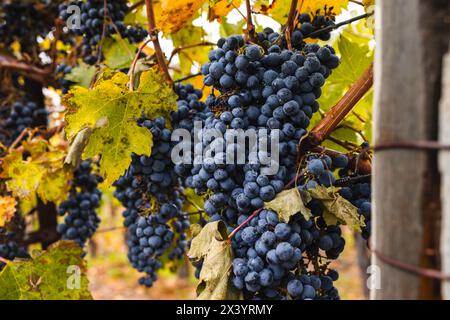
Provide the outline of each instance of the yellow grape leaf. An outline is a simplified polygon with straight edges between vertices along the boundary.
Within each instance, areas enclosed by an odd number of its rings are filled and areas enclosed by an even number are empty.
[[[310,202],[312,198],[311,197],[308,192],[302,191],[300,192],[297,188],[293,188],[288,190],[285,190],[278,194],[275,199],[265,204],[265,208],[271,209],[277,213],[279,217],[282,222],[289,222],[291,216],[300,213],[304,216],[307,221],[312,217],[311,210],[306,207],[306,204]]]
[[[178,55],[180,61],[180,65],[181,73],[184,76],[190,74],[191,68],[193,62],[197,62],[200,66],[208,61],[208,51],[212,48],[209,46],[196,46],[191,48],[180,51]],[[184,47],[197,44],[204,42],[204,37],[207,35],[203,28],[195,26],[189,24],[171,36],[175,47]]]
[[[319,200],[324,205],[324,212],[323,217],[328,225],[336,225],[338,221],[356,231],[361,232],[361,227],[365,227],[364,219],[358,212],[357,208],[348,201],[338,194],[334,193],[323,186],[318,186],[313,189],[307,189],[313,199]]]
[[[16,207],[17,203],[14,197],[6,196],[4,197],[0,197],[0,227],[4,227],[11,219],[16,211]]]
[[[208,21],[219,20],[220,23],[222,19],[222,18],[227,16],[230,11],[231,11],[235,8],[239,8],[242,2],[242,0],[210,0],[209,2],[208,15]]]
[[[154,118],[158,116],[169,116],[170,112],[176,110],[176,95],[163,78],[158,68],[153,68],[142,73],[138,88],[131,92],[128,87],[129,77],[122,73],[113,73],[109,70],[99,79],[91,90],[80,87],[74,87],[65,98],[64,102],[68,109],[65,119],[67,123],[66,132],[69,139],[73,140],[78,133],[84,129],[91,128],[92,133],[87,142],[83,155],[83,160],[97,155],[101,155],[99,172],[105,179],[105,186],[109,186],[122,175],[131,162],[131,153],[150,156],[152,144],[152,136],[150,130],[138,126],[136,120],[144,114],[147,118]]]
[[[12,150],[3,160],[3,171],[0,177],[6,179],[6,185],[8,189],[15,197],[32,201],[36,193],[43,202],[58,202],[65,199],[70,187],[67,181],[71,181],[71,173],[63,167],[63,161],[66,155],[65,147],[59,145],[56,146],[41,138],[31,138],[22,142],[22,148]],[[27,158],[23,159],[23,152],[30,154]]]
[[[186,25],[198,12],[207,1],[208,0],[162,0],[158,1],[154,1],[153,5],[157,28],[167,34],[175,33]]]
[[[267,15],[273,19],[281,24],[286,24],[291,4],[291,0],[257,0],[254,6],[256,9],[265,15]]]
[[[304,0],[302,1],[300,0],[298,5],[299,11],[303,13],[305,12],[314,14],[318,13],[323,14],[325,13],[326,8],[328,13],[330,10],[334,15],[338,15],[342,12],[342,8],[347,8],[349,0]]]
[[[222,221],[217,221],[206,224],[203,228],[192,240],[191,246],[187,256],[194,261],[203,260],[203,265],[200,273],[197,291],[198,296],[197,299],[202,300],[236,300],[240,298],[240,292],[231,284],[232,262],[233,256],[231,246],[231,242],[227,237],[227,229],[225,225]]]

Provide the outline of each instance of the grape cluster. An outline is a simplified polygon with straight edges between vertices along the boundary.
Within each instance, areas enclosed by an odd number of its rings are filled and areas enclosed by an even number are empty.
[[[69,6],[74,5],[78,6],[81,11],[80,21],[81,25],[79,29],[74,29],[69,31],[83,37],[82,41],[81,52],[85,62],[92,65],[96,63],[99,57],[98,46],[102,39],[103,31],[105,36],[110,36],[119,32],[121,37],[126,38],[132,43],[140,42],[146,38],[148,34],[146,30],[140,27],[128,26],[124,23],[124,19],[128,10],[127,4],[126,0],[111,1],[107,3],[106,8],[103,0],[90,0],[86,1],[73,1],[68,4],[61,4],[59,8],[60,17],[66,21],[70,18],[71,14],[67,10]]]
[[[4,144],[8,145],[14,141],[22,132],[24,129],[29,128],[41,126],[45,126],[47,124],[47,120],[48,112],[44,108],[40,108],[33,102],[24,100],[15,102],[11,107],[10,113],[8,117],[4,122],[3,128],[5,130],[3,134],[4,136],[1,140]]]
[[[316,100],[321,96],[321,87],[333,69],[338,66],[339,60],[335,54],[334,49],[328,46],[322,47],[316,44],[306,44],[301,51],[290,51],[276,44],[269,47],[267,53],[258,45],[246,45],[242,36],[232,36],[218,41],[219,48],[208,53],[210,62],[203,65],[204,83],[219,91],[219,96],[210,95],[206,102],[210,110],[204,122],[205,129],[214,129],[226,135],[222,138],[211,139],[204,135],[201,141],[193,148],[204,149],[214,146],[223,146],[223,150],[203,159],[202,164],[194,164],[187,182],[200,194],[213,192],[205,203],[205,212],[215,220],[221,218],[230,224],[236,223],[238,216],[262,207],[264,203],[272,200],[294,176],[296,171],[297,144],[300,138],[305,135],[312,116],[320,108]],[[268,137],[258,137],[258,145],[270,144],[275,132],[279,133],[279,162],[272,162],[269,152],[245,149],[227,137],[226,129],[258,129],[268,129]],[[246,155],[246,159],[255,159],[243,165],[232,163],[225,164],[225,158],[230,153]],[[263,170],[265,162],[279,167],[278,171],[272,175],[265,175]]]
[[[141,272],[145,272],[146,276],[140,278],[139,283],[150,288],[157,279],[157,272],[162,266],[161,257],[166,253],[170,260],[180,259],[183,255],[187,246],[186,235],[186,231],[189,227],[189,221],[181,213],[181,200],[176,203],[166,203],[162,204],[157,212],[153,212],[147,217],[136,215],[135,222],[130,225],[128,229],[128,233],[127,244],[129,248],[128,258],[133,267]]]
[[[28,2],[12,1],[8,3],[4,3],[0,4],[0,35],[1,43],[8,47],[15,41],[19,42],[21,46],[27,50],[34,45],[38,36],[42,36],[44,38],[50,30],[51,23],[48,21],[54,21],[53,14],[53,6],[47,1],[41,1]],[[36,8],[40,5],[46,5],[45,10]]]
[[[299,299],[303,300],[312,299],[339,299],[338,291],[333,287],[333,279],[337,280],[337,273],[332,270],[333,278],[323,273],[315,274],[308,271],[306,260],[302,257],[304,251],[310,262],[318,257],[318,252],[311,252],[321,246],[324,231],[319,229],[313,219],[307,220],[299,214],[295,216],[287,223],[280,222],[277,213],[271,210],[263,210],[250,221],[247,226],[235,233],[232,244],[235,255],[233,262],[233,274],[232,283],[238,289],[243,290],[246,299]],[[247,217],[243,215],[239,217],[239,222],[243,222]]]
[[[161,258],[166,255],[169,260],[176,260],[182,258],[188,245],[186,232],[189,227],[189,221],[182,211],[183,196],[179,179],[174,168],[175,164],[171,161],[171,153],[173,145],[171,141],[172,132],[169,128],[164,117],[159,117],[152,120],[143,118],[138,120],[138,124],[152,132],[153,140],[152,153],[150,157],[132,154],[132,161],[130,166],[122,177],[115,182],[116,189],[115,196],[125,207],[123,214],[125,218],[124,223],[127,229],[128,258],[133,267],[147,274],[139,279],[139,283],[148,287],[152,286],[157,277],[157,272],[163,265]],[[200,101],[201,91],[195,89],[191,86],[176,85],[175,90],[179,97],[177,111],[172,113],[172,129],[183,128],[187,130],[193,130],[193,122],[201,116],[196,114],[204,110],[206,106]]]
[[[6,228],[0,228],[0,257],[11,261],[17,258],[21,258],[26,259],[30,257],[25,247],[18,244],[15,238],[16,234],[7,230]],[[5,264],[0,261],[0,272],[4,268]]]
[[[125,207],[123,214],[125,218],[124,224],[128,229],[127,233],[128,257],[133,267],[147,274],[138,281],[149,288],[157,278],[156,271],[162,267],[161,256],[166,255],[169,260],[176,260],[182,258],[188,246],[186,233],[190,223],[187,217],[181,210],[183,201],[182,187],[184,183],[179,177],[185,178],[190,171],[192,165],[188,163],[173,164],[171,157],[172,149],[175,143],[171,142],[172,131],[168,127],[165,118],[159,117],[152,120],[143,118],[137,121],[139,125],[152,131],[153,141],[152,153],[150,157],[132,154],[132,161],[130,166],[123,176],[118,179],[115,184],[116,188],[115,195]],[[203,122],[209,110],[201,100],[202,92],[191,85],[174,84],[174,90],[178,97],[178,109],[171,114],[171,129],[185,129],[193,134],[195,121]]]
[[[64,223],[57,225],[57,230],[61,235],[63,240],[74,240],[79,246],[83,247],[87,240],[92,237],[99,225],[100,221],[95,209],[99,209],[102,192],[97,188],[98,183],[102,182],[102,178],[93,173],[92,160],[84,160],[75,171],[73,180],[71,182],[71,187],[68,200],[61,203],[58,209],[58,215],[65,216]]]

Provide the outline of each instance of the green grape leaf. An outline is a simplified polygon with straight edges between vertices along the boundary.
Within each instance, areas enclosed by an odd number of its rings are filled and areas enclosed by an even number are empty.
[[[0,227],[4,227],[12,218],[14,215],[16,211],[16,207],[17,203],[14,197],[6,196],[0,196]]]
[[[245,19],[239,20],[238,22],[234,23],[229,23],[227,18],[226,17],[222,17],[222,21],[220,25],[220,33],[221,37],[228,37],[232,35],[241,34],[243,33],[243,30],[246,24],[246,23]]]
[[[197,289],[198,300],[236,300],[240,298],[240,292],[231,284],[232,262],[233,256],[231,246],[231,242],[227,237],[227,229],[225,224],[221,221],[216,221],[205,225],[201,231],[192,239],[191,247],[188,253],[188,257],[195,261],[203,260],[203,264],[199,279],[199,283]]]
[[[87,88],[89,87],[97,71],[95,66],[91,66],[83,62],[80,62],[77,67],[73,68],[69,74],[65,75],[64,79],[67,80],[71,81],[78,85],[82,87]]]
[[[61,241],[52,245],[45,251],[37,252],[33,253],[33,258],[29,260],[19,260],[17,259],[13,262],[7,262],[6,266],[0,273],[0,297],[5,300],[91,300],[92,296],[88,290],[88,280],[86,274],[87,271],[85,262],[82,258],[82,250],[78,245],[71,241]]]
[[[369,46],[370,37],[354,38],[349,37],[350,32],[345,32],[339,39],[337,43],[338,50],[341,55],[341,63],[339,67],[333,71],[331,75],[327,80],[322,90],[323,94],[318,101],[322,111],[326,112],[340,100],[350,87],[354,83],[358,80],[361,75],[370,65],[373,61],[373,51]],[[364,124],[371,122],[372,99],[373,95],[369,92],[356,105],[351,113],[349,113],[343,122],[346,126],[361,131],[366,138],[371,137],[371,127]],[[362,137],[353,130],[346,128],[339,128],[333,132],[332,136],[340,140],[345,140],[359,144],[363,141]],[[340,151],[346,152],[347,150],[327,140],[323,145]],[[322,118],[317,114],[312,117],[311,126],[315,126]],[[364,123],[360,120],[363,119]]]
[[[195,213],[203,210],[204,206],[204,199],[203,197],[196,194],[194,190],[190,188],[186,188],[183,193],[186,199],[186,201],[184,201],[182,211],[188,213]]]
[[[185,49],[179,52],[178,55],[180,63],[181,74],[186,75],[190,74],[193,62],[197,62],[200,66],[208,61],[208,51],[212,48],[209,46],[197,46],[187,49]],[[193,26],[191,23],[180,30],[171,36],[175,47],[184,47],[201,43],[205,41],[206,32],[201,27]]]
[[[368,48],[368,43],[351,41],[345,36],[341,36],[338,42],[338,46],[341,57],[341,63],[337,69],[333,70],[332,75],[326,80],[334,84],[339,84],[344,87],[348,87],[359,79],[359,78],[373,61],[373,51]]]
[[[325,210],[323,216],[327,225],[335,225],[339,222],[350,227],[352,229],[361,233],[361,227],[365,226],[363,217],[358,214],[357,208],[348,201],[338,194],[333,192],[322,186],[317,186],[316,188],[308,190],[312,198],[320,201],[323,205]]]
[[[138,126],[136,120],[144,114],[147,118],[154,118],[158,116],[169,117],[171,111],[176,110],[176,96],[172,89],[164,80],[158,69],[153,68],[142,73],[138,88],[134,91],[130,91],[128,87],[129,78],[125,74],[106,72],[97,81],[93,89],[89,90],[79,87],[73,88],[65,98],[64,102],[68,109],[65,119],[67,123],[65,130],[69,139],[73,140],[79,132],[86,128],[91,128],[92,132],[86,144],[83,155],[83,160],[97,155],[101,155],[99,172],[105,179],[105,186],[109,186],[122,175],[131,162],[131,153],[150,156],[153,137],[148,129]]]
[[[137,49],[136,45],[132,44],[126,39],[122,38],[116,35],[111,38],[107,38],[104,43],[103,50],[105,58],[105,64],[110,68],[115,70],[120,69],[129,68],[134,60],[135,53]]]
[[[298,213],[300,213],[304,216],[306,220],[310,219],[312,215],[310,210],[306,206],[312,199],[308,192],[300,191],[296,188],[291,188],[293,189],[285,190],[278,194],[275,199],[269,202],[265,203],[265,208],[270,209],[278,213],[280,220],[284,222],[289,222],[290,217]]]

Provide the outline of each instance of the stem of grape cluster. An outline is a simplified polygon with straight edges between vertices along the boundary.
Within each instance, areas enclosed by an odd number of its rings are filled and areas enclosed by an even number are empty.
[[[237,227],[228,235],[228,239],[231,239],[234,235],[236,233],[246,225],[256,216],[264,209],[262,208],[260,208],[252,213],[246,220]]]
[[[373,62],[350,88],[338,103],[327,112],[324,117],[310,132],[308,136],[300,141],[298,145],[298,150],[299,158],[300,160],[305,153],[317,146],[327,138],[340,123],[352,110],[355,106],[373,85]]]
[[[165,59],[164,55],[159,42],[158,35],[158,30],[156,29],[156,25],[153,7],[153,0],[145,0],[146,5],[146,9],[148,24],[148,31],[152,41],[154,45],[155,53],[158,63],[163,72],[165,78],[167,82],[171,85],[173,82],[170,75]]]
[[[247,23],[247,33],[250,40],[250,41],[255,42],[255,27],[252,20],[252,11],[251,7],[250,0],[246,0],[246,7],[247,15],[246,19]]]

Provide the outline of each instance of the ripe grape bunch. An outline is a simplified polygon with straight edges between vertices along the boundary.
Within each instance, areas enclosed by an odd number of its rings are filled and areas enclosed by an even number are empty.
[[[79,36],[83,36],[82,41],[81,52],[85,62],[92,65],[96,63],[99,57],[103,56],[98,52],[100,43],[103,35],[106,37],[119,33],[121,37],[126,38],[132,43],[136,43],[140,42],[146,38],[148,34],[146,30],[140,27],[128,26],[124,23],[125,16],[128,11],[127,1],[123,0],[111,1],[106,4],[103,0],[89,0],[85,2],[81,1],[73,1],[67,4],[61,4],[59,8],[60,17],[67,22],[70,18],[71,14],[68,10],[69,6],[77,6],[81,9],[80,24],[80,28],[68,31]]]
[[[97,187],[102,180],[100,176],[93,173],[92,160],[84,160],[79,166],[75,172],[74,177],[71,183],[69,198],[60,204],[58,211],[59,215],[64,216],[64,223],[57,225],[57,230],[61,235],[63,240],[74,240],[79,246],[83,247],[87,240],[92,237],[99,225],[100,221],[95,210],[99,208],[102,194]]]
[[[16,39],[27,51],[35,43],[38,36],[45,38],[46,34],[50,31],[51,24],[48,22],[54,20],[55,7],[51,3],[40,0],[33,3],[29,2],[12,1],[9,3],[4,3],[0,4],[0,37],[2,43],[8,48]],[[45,5],[45,10],[39,9],[37,7]]]
[[[225,135],[219,138],[202,137],[201,142],[193,148],[216,147],[215,142],[228,147],[203,159],[202,164],[194,164],[187,180],[188,185],[207,198],[204,209],[211,221],[222,220],[228,225],[230,231],[245,221],[251,213],[263,207],[265,203],[274,199],[296,175],[297,146],[300,140],[307,132],[311,117],[319,110],[318,99],[326,79],[340,63],[333,48],[327,45],[322,47],[317,44],[307,44],[303,41],[308,32],[293,39],[293,50],[289,50],[284,37],[267,27],[263,32],[257,34],[258,43],[247,44],[241,35],[218,40],[218,49],[209,52],[209,62],[201,66],[205,85],[213,87],[218,94],[208,96],[206,103],[210,110],[204,122],[205,129],[214,129]],[[301,218],[288,223],[279,223],[276,212],[264,210],[251,220],[248,226],[233,235],[233,250],[235,254],[233,284],[243,291],[246,298],[338,299],[338,294],[332,283],[338,274],[333,270],[329,270],[326,263],[321,263],[320,251],[324,251],[327,259],[335,259],[342,252],[345,242],[341,236],[339,227],[328,227],[321,217],[323,208],[315,204],[313,220],[299,222]],[[268,137],[258,137],[258,145],[267,144],[279,133],[279,161],[274,163],[268,151],[260,150],[256,151],[227,140],[226,129],[267,129]],[[224,162],[228,153],[245,154],[246,159],[258,160],[242,164]],[[267,163],[278,165],[276,174],[264,174],[262,170]],[[300,22],[307,24],[313,22],[301,14]],[[317,262],[313,271],[308,266],[313,261]],[[294,31],[301,32],[299,23]],[[243,265],[238,271],[237,265]]]
[[[48,113],[44,108],[40,108],[33,102],[24,100],[22,101],[17,101],[11,106],[11,110],[9,115],[4,121],[4,126],[3,124],[4,132],[1,137],[1,142],[7,145],[11,144],[26,128],[32,128],[42,126],[46,126]]]
[[[186,232],[189,227],[189,221],[182,211],[183,196],[180,179],[176,173],[181,167],[176,170],[171,159],[172,144],[171,139],[172,131],[167,128],[165,117],[159,117],[152,120],[143,118],[138,121],[139,125],[150,130],[153,137],[152,153],[150,157],[132,154],[132,162],[126,173],[115,182],[116,189],[115,196],[126,208],[122,215],[125,217],[124,224],[127,228],[128,257],[133,267],[147,275],[140,278],[139,283],[151,288],[157,277],[156,273],[162,266],[161,258],[166,255],[170,261],[182,258],[187,247],[187,237]],[[202,93],[191,85],[175,84],[174,89],[178,96],[178,110],[171,114],[173,129],[182,128],[191,131],[194,125],[194,121],[203,119],[206,111],[206,105],[200,101]]]
[[[7,260],[13,260],[16,258],[21,258],[26,259],[30,257],[25,247],[21,246],[17,241],[15,233],[7,230],[6,228],[0,228],[0,257]],[[5,264],[0,260],[0,272],[4,268]]]
[[[213,111],[205,121],[205,129],[217,129],[224,134],[228,128],[235,129],[268,129],[269,133],[265,142],[262,137],[257,143],[269,143],[272,138],[272,130],[279,129],[279,164],[279,171],[273,176],[261,174],[262,164],[270,160],[269,153],[260,151],[251,155],[250,150],[243,150],[232,141],[227,141],[227,137],[212,142],[203,136],[203,148],[221,142],[227,149],[203,160],[203,164],[194,166],[191,171],[190,185],[200,194],[210,191],[214,194],[205,202],[205,212],[216,219],[225,216],[229,223],[235,223],[238,215],[262,207],[263,203],[274,199],[277,193],[281,192],[286,184],[295,174],[298,140],[305,135],[313,114],[318,111],[319,106],[316,100],[321,96],[321,89],[332,70],[338,66],[339,62],[333,48],[328,46],[322,47],[316,44],[305,44],[302,51],[291,51],[276,44],[271,45],[266,52],[259,46],[254,44],[246,45],[242,36],[233,36],[218,41],[218,49],[209,52],[210,62],[202,66],[202,72],[205,76],[204,83],[220,91],[220,96],[209,95],[206,104]],[[248,157],[257,158],[257,163],[246,163],[245,165],[223,164],[225,156],[228,152],[243,153]]]
[[[159,117],[154,120],[143,118],[138,121],[139,125],[152,131],[153,141],[152,153],[150,157],[132,154],[132,162],[125,174],[115,182],[116,187],[115,196],[126,208],[122,215],[125,217],[124,224],[127,228],[127,243],[129,250],[128,257],[131,263],[138,271],[145,272],[146,276],[140,278],[139,283],[151,288],[157,277],[156,271],[162,267],[161,258],[166,255],[171,261],[182,258],[188,245],[186,232],[189,227],[189,220],[181,209],[183,201],[182,186],[183,182],[178,177],[189,171],[190,165],[179,164],[175,165],[172,161],[171,156],[173,145],[171,141],[172,130],[169,130],[164,117]],[[201,100],[202,92],[191,85],[174,84],[174,89],[178,97],[178,110],[171,114],[171,124],[173,129],[183,129],[193,132],[194,126],[194,121],[202,121],[206,116],[208,109]]]
[[[246,299],[299,299],[303,300],[318,299],[339,299],[338,291],[333,285],[333,281],[337,280],[338,274],[335,270],[327,269],[326,265],[312,273],[310,264],[315,266],[320,262],[318,249],[325,250],[322,246],[323,239],[330,234],[329,230],[318,228],[313,218],[307,220],[300,214],[295,215],[288,223],[280,222],[277,213],[271,210],[263,210],[251,220],[246,227],[236,232],[233,238],[232,245],[235,256],[233,263],[233,275],[232,282],[235,287],[242,290]],[[248,217],[244,215],[239,217],[239,222],[245,221]],[[343,240],[337,235],[336,242],[340,244]]]

